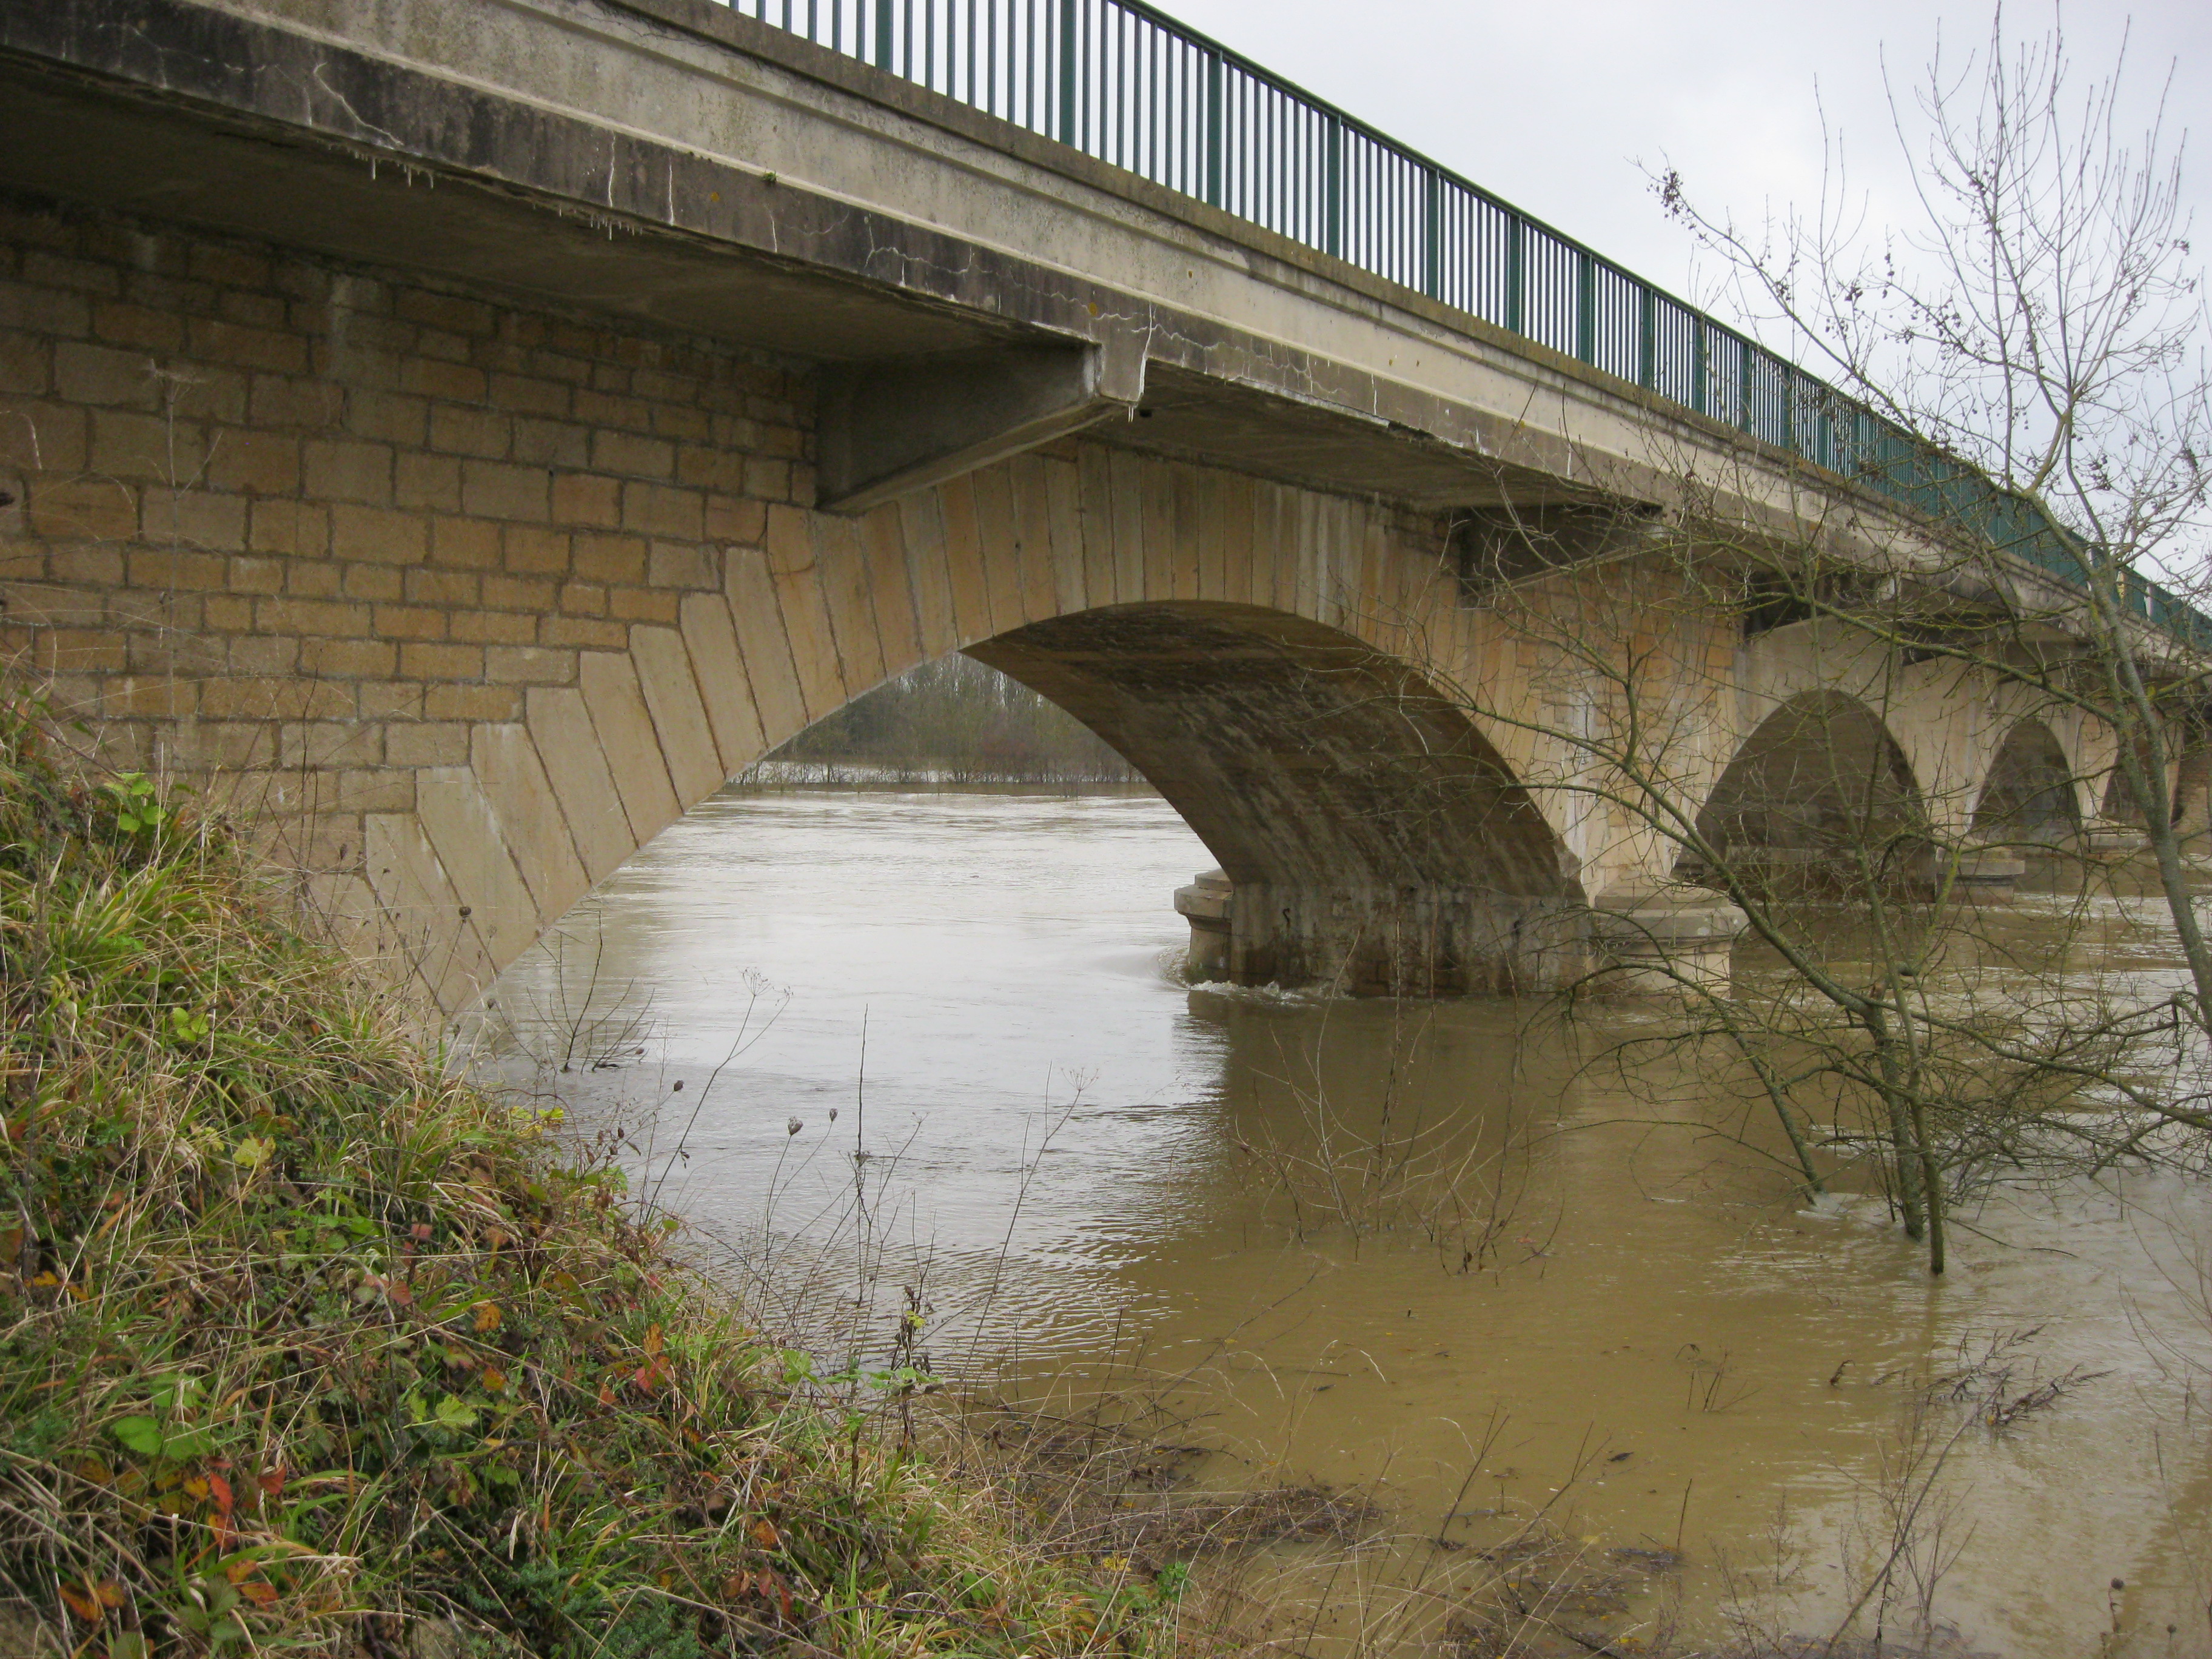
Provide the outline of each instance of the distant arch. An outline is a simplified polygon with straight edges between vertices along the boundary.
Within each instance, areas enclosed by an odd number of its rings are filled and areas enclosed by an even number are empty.
[[[1917,853],[1926,817],[1922,794],[1904,751],[1882,720],[1861,700],[1836,690],[1814,690],[1794,696],[1771,713],[1746,740],[1719,780],[1698,817],[1697,830],[1710,847],[1778,871],[1798,870],[1814,881],[1839,858],[1866,854],[1901,875]]]
[[[1969,830],[1978,840],[2002,842],[2033,842],[2053,845],[2072,839],[2081,830],[2081,817],[2074,771],[2055,735],[2043,721],[2030,718],[2016,721],[2000,744],[1977,801]]]
[[[2176,825],[2200,824],[2204,818],[2208,793],[2212,793],[2212,750],[2208,750],[2202,730],[2176,724],[2164,732],[2166,762],[2165,771],[2171,823]],[[2100,815],[2112,822],[2147,828],[2148,818],[2128,780],[2127,771],[2116,757],[2104,787]],[[2138,743],[2137,753],[2147,770],[2149,767],[2148,743]]]

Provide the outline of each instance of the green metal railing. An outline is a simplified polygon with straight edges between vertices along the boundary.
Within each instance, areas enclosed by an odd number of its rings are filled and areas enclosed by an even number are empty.
[[[1998,548],[2077,585],[2087,577],[2083,544],[2030,501],[2000,490],[1976,469],[1923,443],[1784,358],[1349,115],[1138,0],[721,0],[734,9],[1047,137],[1524,337],[1930,514],[1976,528]],[[2203,644],[2212,643],[2212,623],[2162,587],[2130,575],[2130,608]]]

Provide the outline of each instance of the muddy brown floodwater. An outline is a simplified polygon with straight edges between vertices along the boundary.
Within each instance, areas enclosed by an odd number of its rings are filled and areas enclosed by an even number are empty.
[[[1940,1283],[1874,1201],[1844,1199],[1809,1209],[1768,1157],[1740,1100],[1683,1065],[1605,1066],[1601,1054],[1644,1018],[1625,1009],[1565,1027],[1544,1010],[1504,1003],[1346,1002],[1188,988],[1174,972],[1185,937],[1170,892],[1213,860],[1154,795],[729,790],[660,836],[500,982],[496,1000],[538,1055],[573,1060],[561,1084],[586,1125],[622,1113],[640,1127],[639,1178],[686,1215],[799,1329],[860,1284],[889,1309],[908,1284],[927,1297],[932,1370],[1065,1403],[1100,1389],[1155,1402],[1197,1488],[1319,1485],[1371,1498],[1388,1539],[1346,1565],[1293,1545],[1240,1571],[1257,1595],[1304,1608],[1322,1577],[1420,1581],[1427,1607],[1516,1569],[1499,1546],[1531,1528],[1622,1584],[1577,1613],[1583,1647],[1631,1654],[1668,1618],[1709,1640],[1740,1624],[1825,1636],[1887,1560],[1898,1614],[1923,1589],[1971,1649],[2010,1656],[2212,1653],[2212,1426],[2206,1415],[2212,1196],[2204,1185],[2149,1173],[1993,1197],[1975,1212]],[[2097,1374],[2000,1431],[1986,1417],[2067,1373]],[[1315,1628],[1342,1631],[1363,1614],[1340,1595]],[[1919,1506],[1902,1553],[1893,1516],[1901,1495]]]

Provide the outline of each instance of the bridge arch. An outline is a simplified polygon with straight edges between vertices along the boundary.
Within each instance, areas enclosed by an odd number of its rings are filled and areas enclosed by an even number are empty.
[[[2057,737],[2043,720],[2028,716],[2014,721],[2000,742],[1974,807],[1969,831],[1975,839],[1997,842],[2032,842],[2053,845],[2073,839],[2083,828],[2076,773]]]
[[[1456,595],[1423,526],[1387,507],[1085,444],[1014,458],[854,517],[771,506],[757,536],[690,564],[665,619],[629,624],[623,648],[580,651],[558,680],[523,688],[519,717],[472,726],[466,756],[415,773],[412,808],[365,814],[360,878],[338,895],[410,963],[444,1008],[464,1007],[574,902],[685,810],[816,720],[921,663],[963,649],[1025,682],[1084,720],[1156,783],[1214,853],[1236,884],[1231,972],[1238,981],[1417,995],[1500,991],[1551,983],[1573,962],[1574,860],[1517,776],[1525,761],[1493,743],[1413,659],[1457,667],[1497,648]]]
[[[1154,783],[1212,853],[1235,886],[1229,976],[1243,983],[1328,984],[1356,993],[1426,995],[1508,990],[1555,975],[1561,938],[1552,919],[1581,898],[1561,842],[1502,757],[1459,708],[1409,665],[1345,630],[1261,606],[1169,601],[1108,607],[1033,623],[969,648],[969,653],[1018,678],[1084,721]]]
[[[1905,753],[1881,716],[1863,701],[1838,690],[1801,692],[1770,711],[1725,767],[1698,816],[1698,831],[1708,843],[1780,878],[1815,878],[1821,866],[1840,854],[1869,848],[1887,865],[1901,867],[1926,817],[1923,796]]]
[[[2207,822],[2208,805],[2212,805],[2212,748],[2208,748],[2202,730],[2176,720],[2164,732],[2166,756],[2165,780],[2172,823],[2187,832],[2201,833]],[[2112,759],[2098,797],[2100,816],[2112,823],[2146,827],[2146,815],[2130,785],[2120,759],[2118,742],[2111,743]],[[2148,766],[2148,744],[2138,748]]]

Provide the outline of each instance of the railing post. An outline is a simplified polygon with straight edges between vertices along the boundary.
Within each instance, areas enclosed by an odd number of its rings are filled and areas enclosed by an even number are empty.
[[[1074,148],[1079,142],[1077,94],[1078,81],[1078,28],[1077,0],[1060,0],[1060,135],[1062,143]]]
[[[1692,312],[1689,324],[1691,338],[1691,406],[1697,414],[1705,415],[1709,412],[1709,345],[1707,325],[1703,316]]]
[[[1343,124],[1333,114],[1327,116],[1326,188],[1326,252],[1342,258],[1344,210],[1343,188]]]
[[[1580,361],[1595,366],[1596,296],[1596,268],[1594,256],[1585,250],[1577,250],[1577,281],[1575,355]]]
[[[1738,423],[1741,429],[1748,434],[1753,433],[1754,348],[1751,341],[1747,337],[1740,341],[1740,380],[1739,397],[1741,407]]]
[[[1656,382],[1656,295],[1649,285],[1638,283],[1639,299],[1638,370],[1638,384],[1647,389],[1655,389]]]
[[[1518,213],[1507,209],[1507,252],[1505,326],[1512,332],[1524,336],[1528,334],[1525,313],[1526,283],[1526,223]]]
[[[1206,201],[1218,209],[1224,201],[1224,64],[1218,53],[1209,52],[1206,56]]]
[[[1442,300],[1443,255],[1443,219],[1444,194],[1442,176],[1433,168],[1425,168],[1425,249],[1423,291],[1432,299]]]
[[[872,62],[875,66],[888,72],[895,68],[893,50],[894,36],[894,0],[876,0]]]

